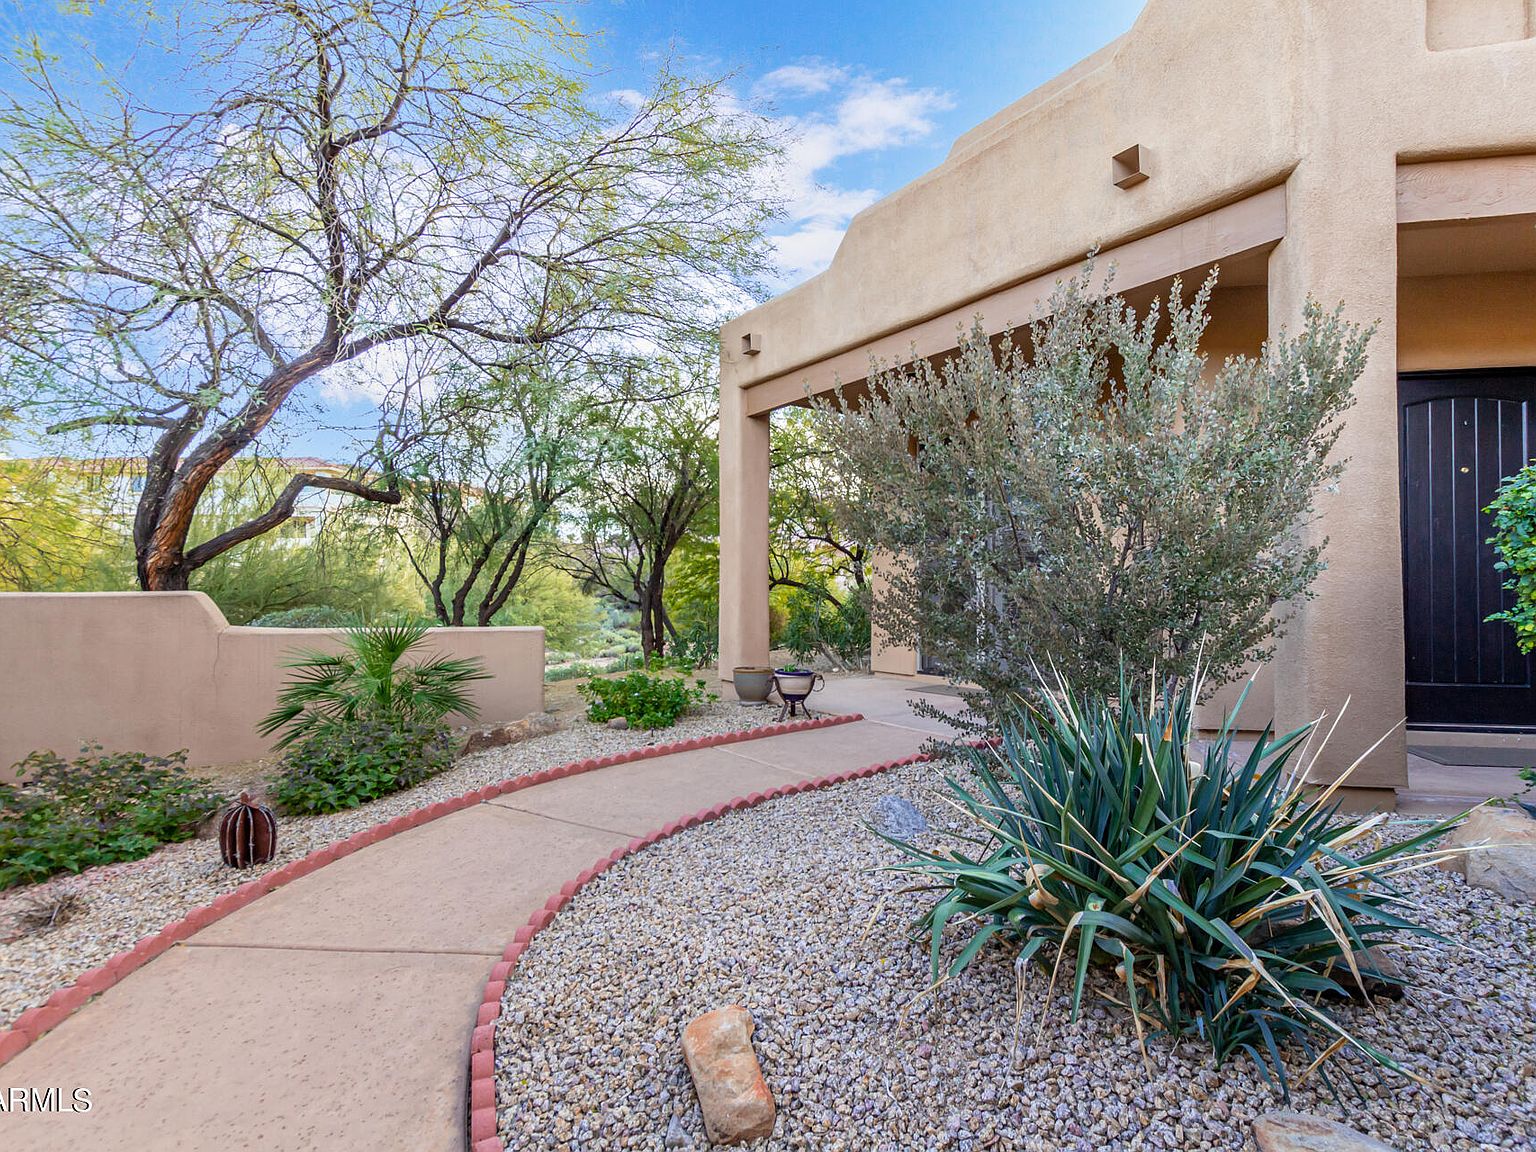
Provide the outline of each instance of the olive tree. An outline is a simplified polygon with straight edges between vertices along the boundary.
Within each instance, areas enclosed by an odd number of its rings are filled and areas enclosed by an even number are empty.
[[[876,608],[882,627],[936,657],[956,680],[975,683],[988,698],[1027,690],[1035,668],[1058,668],[1075,686],[1112,692],[1122,664],[1133,674],[1187,675],[1199,659],[1216,682],[1269,655],[1292,610],[1322,568],[1324,543],[1298,531],[1314,514],[1314,494],[1339,480],[1345,462],[1332,454],[1365,357],[1369,333],[1310,303],[1299,332],[1269,341],[1257,358],[1236,357],[1212,366],[1200,350],[1214,277],[1186,304],[1176,283],[1165,311],[1156,302],[1141,316],[1120,297],[1090,289],[1092,270],[1058,286],[1045,312],[1025,333],[990,338],[980,322],[941,363],[875,367],[867,402],[822,402],[829,442],[851,486],[837,508],[851,536],[902,558]]]
[[[261,514],[196,544],[187,539],[200,500],[222,468],[249,448],[323,376],[328,386],[377,385],[411,346],[444,345],[468,362],[489,366],[525,347],[665,345],[714,314],[724,293],[750,288],[762,260],[761,226],[773,208],[753,175],[774,148],[761,120],[739,114],[719,83],[661,72],[646,92],[600,102],[582,72],[581,37],[541,0],[235,0],[188,9],[181,42],[192,80],[209,91],[192,108],[163,109],[104,74],[74,77],[36,41],[23,54],[21,74],[0,100],[0,351],[24,369],[5,378],[36,383],[6,400],[59,436],[106,435],[147,462],[132,529],[139,582],[146,589],[183,589],[200,565],[287,520],[302,490],[319,486],[390,504],[401,498],[390,458],[365,459],[351,476],[296,474]]]

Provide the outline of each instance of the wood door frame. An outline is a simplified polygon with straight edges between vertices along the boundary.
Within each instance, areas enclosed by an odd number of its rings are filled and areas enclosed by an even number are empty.
[[[1399,504],[1399,557],[1403,556],[1408,540],[1408,509],[1402,497],[1408,448],[1405,410],[1409,405],[1440,399],[1453,399],[1466,394],[1466,388],[1451,390],[1451,384],[1482,386],[1474,395],[1479,398],[1536,402],[1536,366],[1510,366],[1399,372],[1397,390],[1397,428]],[[1420,721],[1407,724],[1412,730],[1486,732],[1514,734],[1536,734],[1536,723],[1524,725],[1476,724]],[[1407,566],[1403,562],[1400,573],[1403,585],[1404,618],[1403,623],[1405,642],[1403,676],[1407,684],[1407,629],[1408,577]]]

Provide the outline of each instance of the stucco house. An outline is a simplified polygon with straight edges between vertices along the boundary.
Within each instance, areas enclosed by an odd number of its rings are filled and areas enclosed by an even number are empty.
[[[1536,678],[1505,626],[1482,623],[1501,596],[1481,509],[1498,483],[1536,451],[1536,0],[1151,0],[1128,34],[963,135],[940,166],[856,217],[829,270],[724,326],[721,335],[721,669],[767,659],[769,413],[867,376],[871,357],[942,356],[977,313],[993,331],[1022,322],[1095,245],[1116,269],[1116,287],[1138,303],[1221,266],[1206,349],[1216,361],[1233,352],[1256,353],[1269,334],[1297,323],[1308,294],[1378,328],[1339,451],[1351,459],[1340,489],[1320,499],[1329,566],[1261,680],[1252,712],[1290,726],[1350,704],[1318,769],[1337,773],[1389,731],[1352,779],[1360,800],[1388,805],[1406,782],[1404,730],[1536,731]],[[876,671],[914,674],[917,654],[877,637]]]

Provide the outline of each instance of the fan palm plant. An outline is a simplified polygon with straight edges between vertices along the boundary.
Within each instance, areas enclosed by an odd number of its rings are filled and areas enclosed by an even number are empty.
[[[1191,713],[1199,682],[1140,693],[1122,680],[1118,700],[1076,696],[1066,684],[1043,685],[1038,704],[1003,707],[999,740],[960,752],[969,777],[948,776],[946,794],[965,824],[949,846],[929,849],[891,839],[907,857],[894,868],[922,873],[943,894],[916,925],[929,944],[935,985],[962,972],[993,938],[1015,942],[1020,985],[1032,961],[1046,968],[1053,989],[1065,970],[1075,1019],[1091,986],[1127,1010],[1144,1048],[1147,1033],[1198,1034],[1213,1046],[1217,1063],[1243,1052],[1289,1096],[1282,1046],[1292,1042],[1317,1068],[1341,1048],[1352,1048],[1376,1064],[1402,1070],[1392,1058],[1353,1034],[1326,1005],[1325,995],[1365,994],[1367,982],[1402,983],[1367,950],[1405,934],[1431,934],[1407,918],[1406,898],[1393,880],[1449,855],[1427,847],[1456,821],[1433,824],[1397,840],[1372,837],[1387,817],[1345,818],[1335,796],[1345,777],[1323,789],[1307,785],[1303,749],[1311,726],[1277,737],[1268,727],[1246,754],[1234,749],[1234,713],[1200,756],[1190,758]],[[945,928],[962,929],[965,943],[943,971]],[[1088,984],[1091,967],[1115,972],[1111,981]]]
[[[478,714],[466,687],[469,682],[490,678],[479,658],[435,657],[402,664],[401,660],[424,644],[428,628],[416,623],[366,625],[348,629],[343,652],[304,651],[284,665],[297,672],[278,695],[277,705],[258,726],[263,735],[281,734],[274,747],[283,749],[327,725],[362,720],[408,723],[437,722],[454,711],[472,719]]]

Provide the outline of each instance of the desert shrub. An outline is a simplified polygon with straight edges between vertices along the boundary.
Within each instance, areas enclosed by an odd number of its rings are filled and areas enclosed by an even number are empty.
[[[493,625],[538,626],[545,628],[547,646],[586,656],[599,640],[605,616],[603,606],[597,598],[582,591],[579,585],[567,574],[551,568],[539,568],[527,574],[519,581],[504,607],[493,616]]]
[[[589,702],[588,718],[599,724],[616,717],[624,717],[631,727],[639,729],[658,729],[672,726],[681,715],[707,698],[706,681],[698,678],[691,685],[685,678],[636,670],[616,680],[593,679],[578,689]]]
[[[805,661],[817,652],[843,670],[868,665],[871,645],[870,595],[867,588],[856,588],[848,592],[839,600],[819,586],[794,592],[788,603],[788,615],[780,636],[780,643],[799,659]]]
[[[60,872],[77,873],[92,866],[142,858],[162,844],[190,839],[224,801],[209,782],[187,773],[185,750],[166,757],[136,752],[105,754],[99,746],[89,746],[74,761],[66,761],[51,752],[35,752],[15,766],[17,782],[0,784],[0,889],[36,882]]]
[[[454,712],[473,719],[478,713],[465,687],[469,682],[489,678],[481,660],[444,657],[422,658],[412,663],[400,663],[406,656],[423,648],[427,642],[427,627],[419,623],[366,625],[349,629],[341,653],[303,652],[285,665],[297,672],[279,693],[277,705],[258,727],[263,736],[281,732],[275,747],[282,749],[328,724],[364,720],[399,723],[436,722]]]
[[[313,539],[295,538],[288,533],[304,528],[298,518],[216,557],[193,573],[191,587],[210,596],[232,624],[245,624],[273,612],[308,607],[331,607],[369,620],[419,610],[421,598],[411,584],[404,556],[395,551],[391,542],[371,526],[369,513],[339,508],[322,513],[323,527]],[[194,543],[245,522],[271,505],[276,491],[288,478],[279,470],[255,466],[208,493],[194,522],[191,539]]]
[[[1140,1037],[1146,1023],[1171,1037],[1198,1035],[1212,1046],[1217,1062],[1245,1053],[1288,1094],[1282,1048],[1288,1041],[1316,1062],[1347,1046],[1380,1065],[1397,1068],[1392,1058],[1351,1034],[1320,997],[1365,991],[1356,954],[1406,933],[1430,934],[1409,919],[1410,906],[1392,880],[1435,859],[1421,848],[1455,821],[1354,853],[1385,817],[1342,818],[1331,786],[1314,794],[1305,789],[1306,765],[1293,765],[1308,728],[1277,737],[1267,727],[1250,752],[1235,752],[1232,722],[1199,753],[1188,743],[1196,682],[1142,693],[1122,679],[1119,703],[1098,695],[1078,697],[1063,685],[1041,686],[1036,707],[1003,707],[999,743],[963,750],[965,773],[949,776],[946,791],[965,823],[949,844],[899,844],[906,858],[894,867],[923,874],[943,894],[917,925],[931,949],[934,980],[943,976],[946,927],[969,937],[947,966],[948,978],[960,974],[995,936],[1015,942],[1020,981],[1030,961],[1070,983],[1073,1019],[1090,990],[1127,1007]],[[1115,974],[1089,983],[1089,971],[1102,968]]]
[[[324,814],[348,809],[417,785],[452,766],[459,743],[447,725],[436,720],[361,718],[333,721],[319,726],[287,750],[271,783],[271,798],[287,813],[299,815]]]
[[[1514,603],[1510,608],[1490,615],[1487,620],[1506,622],[1513,626],[1520,651],[1527,654],[1536,648],[1536,464],[1529,464],[1519,472],[1503,481],[1494,500],[1484,511],[1493,516],[1494,534],[1489,539],[1499,553],[1494,567],[1508,576],[1502,588],[1513,594]]]
[[[311,605],[267,613],[250,621],[250,625],[256,627],[307,628],[334,628],[347,627],[356,623],[355,615],[341,609],[326,605]]]
[[[680,630],[674,640],[669,659],[673,666],[690,670],[711,665],[719,654],[718,615],[712,620],[701,619]]]
[[[1031,667],[1053,661],[1079,686],[1112,693],[1121,657],[1131,667],[1189,674],[1201,648],[1214,684],[1269,654],[1297,598],[1305,597],[1323,564],[1323,540],[1309,527],[1316,493],[1339,480],[1344,462],[1330,458],[1365,360],[1366,333],[1309,303],[1300,332],[1269,341],[1259,358],[1233,357],[1211,371],[1200,349],[1212,280],[1186,306],[1176,284],[1165,313],[1155,304],[1140,317],[1123,299],[1092,290],[1092,270],[1059,287],[1044,318],[1017,341],[1008,333],[994,343],[979,323],[952,357],[877,371],[865,401],[822,403],[826,443],[847,486],[835,499],[847,536],[911,563],[891,565],[877,609],[884,629],[913,644],[995,701],[1032,688]]]

